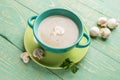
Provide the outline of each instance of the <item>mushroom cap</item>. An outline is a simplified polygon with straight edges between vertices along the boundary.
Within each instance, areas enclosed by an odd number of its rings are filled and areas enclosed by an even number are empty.
[[[117,20],[114,18],[112,18],[108,20],[107,24],[108,28],[113,29],[117,27],[118,25]]]
[[[107,18],[105,17],[101,17],[98,19],[98,23],[97,24],[101,26],[101,27],[106,26],[107,20]]]
[[[100,29],[100,33],[102,37],[102,38],[106,38],[109,37],[110,33],[111,35],[111,31],[107,28],[102,28]]]
[[[94,37],[98,36],[99,32],[99,28],[95,26],[91,28],[90,31],[90,36]]]

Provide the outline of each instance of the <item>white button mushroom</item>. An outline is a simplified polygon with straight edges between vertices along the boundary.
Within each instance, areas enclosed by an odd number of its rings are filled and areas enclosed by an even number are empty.
[[[30,59],[28,54],[29,53],[25,52],[20,55],[20,56],[24,63],[28,63]]]
[[[36,48],[33,52],[33,56],[39,59],[40,60],[43,58],[44,54],[44,50],[40,48]]]
[[[113,29],[117,27],[118,25],[117,20],[113,18],[112,18],[108,20],[107,24],[108,28]]]
[[[90,36],[93,37],[97,37],[99,34],[99,28],[95,26],[91,28],[90,31]]]
[[[108,38],[111,33],[111,31],[107,28],[101,28],[100,31],[101,37],[105,39]]]
[[[101,17],[98,19],[98,23],[97,24],[101,27],[102,27],[106,26],[107,22],[107,18],[105,17]]]

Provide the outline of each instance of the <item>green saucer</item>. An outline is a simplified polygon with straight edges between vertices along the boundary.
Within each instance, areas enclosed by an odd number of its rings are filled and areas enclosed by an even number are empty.
[[[50,69],[61,69],[63,68],[59,66],[63,63],[63,60],[64,62],[66,58],[68,58],[75,63],[78,63],[85,55],[89,47],[90,46],[83,48],[77,48],[75,47],[69,51],[68,52],[59,54],[53,53],[46,51],[45,52],[45,57],[42,58],[42,60],[39,60],[34,57],[33,58],[32,52],[33,54],[34,49],[41,47],[40,46],[36,41],[33,35],[32,29],[29,27],[28,26],[25,32],[24,39],[24,45],[26,50],[29,54],[32,60],[39,65]],[[80,42],[80,43],[84,43],[86,42],[86,38],[83,37],[81,41]],[[85,26],[84,30],[87,34],[88,33],[87,29]]]

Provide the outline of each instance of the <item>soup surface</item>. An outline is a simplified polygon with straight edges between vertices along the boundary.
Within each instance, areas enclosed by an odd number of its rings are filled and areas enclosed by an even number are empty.
[[[66,47],[72,44],[77,40],[79,35],[79,31],[77,26],[72,20],[67,17],[59,15],[53,15],[55,16],[50,16],[44,19],[39,25],[38,31],[38,35],[41,41],[50,46],[57,48],[61,48]]]

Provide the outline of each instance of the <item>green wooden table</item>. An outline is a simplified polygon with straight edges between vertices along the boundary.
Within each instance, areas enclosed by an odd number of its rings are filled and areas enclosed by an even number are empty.
[[[41,12],[51,8],[59,7],[61,8],[65,8],[72,11],[80,17],[81,17],[84,22],[87,26],[88,30],[93,26],[96,25],[97,19],[102,16],[104,16],[110,18],[114,17],[115,18],[119,21],[120,21],[120,4],[119,6],[120,0],[0,0],[0,80],[120,80],[120,50],[120,25],[115,29],[107,40],[103,40],[99,37],[95,39],[92,39],[92,41],[89,49],[86,56],[81,61],[78,65],[79,67],[79,71],[75,74],[74,74],[69,70],[53,70],[42,67],[38,65],[31,60],[28,64],[24,64],[20,58],[20,54],[25,51],[24,45],[23,42],[24,33],[26,29],[27,25],[27,19],[31,16],[36,15]]]

